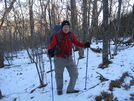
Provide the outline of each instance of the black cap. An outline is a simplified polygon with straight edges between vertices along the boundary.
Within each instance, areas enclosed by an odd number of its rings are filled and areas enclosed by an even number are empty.
[[[61,25],[61,29],[62,29],[64,25],[68,25],[70,28],[70,24],[69,21],[65,20],[64,20]]]

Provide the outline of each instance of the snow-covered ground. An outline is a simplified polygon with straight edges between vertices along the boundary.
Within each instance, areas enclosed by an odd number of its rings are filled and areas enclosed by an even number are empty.
[[[76,65],[78,61],[78,65],[79,75],[75,88],[80,90],[80,92],[76,94],[66,94],[66,89],[68,85],[69,81],[69,78],[67,70],[65,68],[64,75],[64,83],[63,94],[59,96],[57,93],[55,85],[54,71],[53,73],[54,91],[54,101],[95,101],[95,97],[101,95],[101,92],[107,92],[113,95],[115,99],[116,97],[118,101],[131,101],[130,98],[133,97],[129,94],[134,94],[134,85],[129,81],[133,80],[134,74],[134,47],[130,47],[128,48],[120,51],[115,57],[109,61],[113,61],[112,62],[108,67],[109,68],[102,69],[97,67],[102,63],[102,54],[100,53],[96,53],[89,49],[88,64],[87,84],[86,86],[87,90],[84,90],[85,86],[86,65],[87,53],[87,49],[85,49],[85,58],[79,60],[79,63],[78,60],[78,52],[75,52],[75,59]],[[31,91],[40,85],[35,64],[31,64],[27,54],[26,51],[19,51],[21,52],[17,53],[18,57],[13,59],[12,64],[11,66],[4,66],[6,67],[0,69],[0,88],[4,97],[0,100],[1,101],[52,101],[51,77],[51,73],[45,73],[50,70],[50,65],[48,57],[44,54],[45,76],[45,83],[49,83],[46,87],[42,88],[38,88],[32,93],[30,93]],[[111,82],[121,78],[124,72],[125,74],[127,71],[128,75],[124,78],[124,82],[120,85],[120,88],[117,87],[113,87],[112,91],[109,90],[109,86]],[[105,78],[109,80],[102,82],[101,83],[100,77],[100,73]],[[93,43],[90,47],[102,47],[102,43],[97,45]],[[126,85],[131,86],[127,89],[124,89]],[[9,64],[8,63],[5,59],[5,64]]]

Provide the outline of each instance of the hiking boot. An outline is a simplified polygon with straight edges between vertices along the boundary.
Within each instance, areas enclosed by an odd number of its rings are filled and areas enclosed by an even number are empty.
[[[67,94],[74,93],[78,93],[80,91],[78,90],[73,90],[75,91],[70,91],[72,92],[68,91],[66,92]]]
[[[57,91],[57,93],[58,95],[62,95],[62,91]]]

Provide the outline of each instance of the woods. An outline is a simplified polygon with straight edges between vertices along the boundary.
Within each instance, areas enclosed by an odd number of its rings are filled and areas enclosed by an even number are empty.
[[[93,0],[89,0],[77,1],[73,0],[61,1],[53,1],[55,0],[47,1],[39,0],[19,1],[14,0],[11,2],[10,1],[6,0],[5,1],[1,1],[2,9],[5,12],[1,12],[1,22],[0,29],[1,27],[0,33],[1,39],[0,43],[1,45],[1,51],[3,50],[4,53],[6,57],[12,57],[14,52],[18,50],[20,50],[26,47],[29,48],[29,47],[33,47],[34,48],[38,46],[47,47],[48,43],[48,38],[50,35],[52,31],[53,26],[56,24],[60,24],[63,19],[66,19],[71,21],[71,26],[72,30],[81,41],[85,42],[86,40],[90,41],[94,37],[96,40],[96,44],[98,39],[99,40],[104,40],[103,49],[104,47],[103,54],[103,64],[106,64],[105,59],[108,61],[108,54],[110,53],[108,50],[109,46],[108,43],[110,39],[113,39],[116,45],[115,50],[115,55],[117,53],[119,40],[118,38],[122,37],[126,38],[127,37],[133,37],[133,20],[132,20],[134,15],[132,9],[132,3],[130,6],[129,2],[131,1],[127,1],[118,0],[120,1],[116,2],[113,0],[110,1],[106,0],[108,2]],[[81,49],[77,49],[77,46],[75,50],[79,50],[79,56],[80,58],[84,57],[84,51]],[[1,65],[3,62],[3,56],[1,52]],[[125,20],[127,20],[131,22],[126,22],[125,26],[124,24]],[[59,2],[62,4],[64,5],[60,5]],[[102,6],[105,5],[107,6]],[[126,27],[129,26],[131,27]]]
[[[39,76],[40,86],[47,85],[47,81],[44,80],[44,71],[45,69],[44,64],[45,62],[42,54],[46,54],[46,50],[49,43],[48,39],[52,32],[52,29],[55,24],[60,24],[63,20],[68,19],[71,23],[71,29],[79,39],[83,42],[90,41],[91,45],[94,38],[97,45],[99,40],[103,40],[102,58],[103,62],[100,64],[107,65],[112,55],[116,55],[118,50],[118,46],[122,44],[130,45],[133,40],[134,42],[134,5],[130,4],[130,0],[123,0],[125,1],[119,0],[118,1],[112,0],[60,0],[28,0],[24,1],[20,0],[16,1],[17,0],[4,0],[0,2],[1,7],[0,12],[0,68],[2,68],[6,65],[11,65],[12,58],[17,56],[17,51],[21,50],[26,49],[29,57],[30,61],[35,64]],[[75,46],[74,49],[79,51],[79,58],[84,58],[84,50]],[[114,42],[115,46],[114,54],[110,52],[110,43],[111,39]],[[5,59],[10,64],[4,64]],[[124,42],[125,38],[129,38],[129,41],[125,41]]]

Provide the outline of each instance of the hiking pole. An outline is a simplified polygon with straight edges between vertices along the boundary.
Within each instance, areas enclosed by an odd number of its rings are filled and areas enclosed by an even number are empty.
[[[86,90],[87,78],[88,65],[88,54],[89,48],[87,48],[87,58],[86,67],[86,71],[85,82],[85,86],[84,90]]]
[[[51,72],[51,82],[52,94],[52,101],[54,101],[54,97],[53,84],[53,73]],[[51,57],[53,56],[49,55],[50,63],[50,68],[51,70],[50,71],[52,71],[52,61]]]

